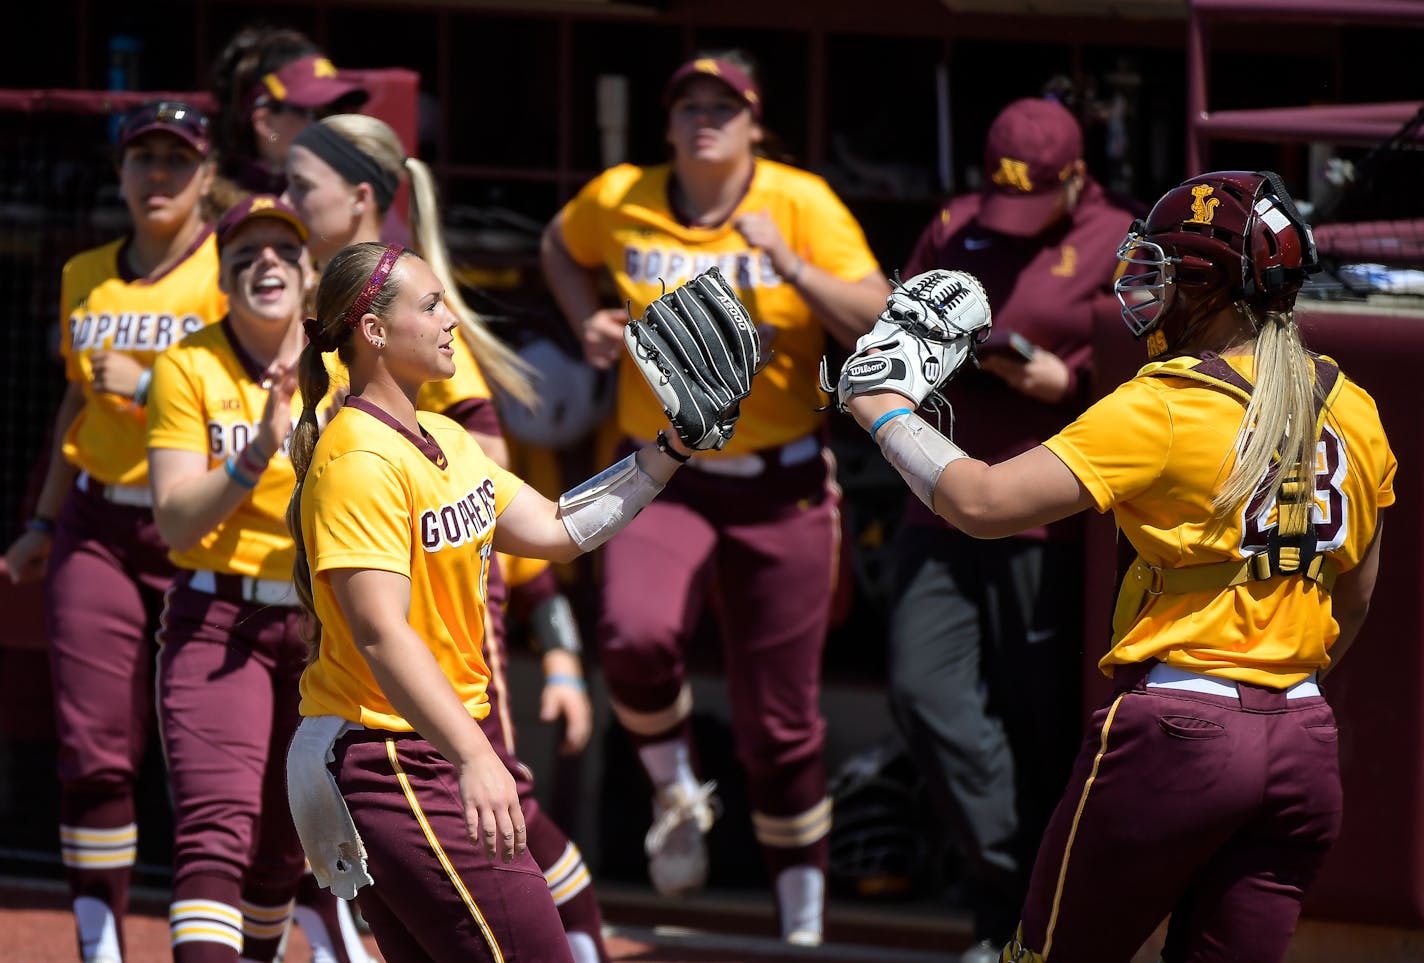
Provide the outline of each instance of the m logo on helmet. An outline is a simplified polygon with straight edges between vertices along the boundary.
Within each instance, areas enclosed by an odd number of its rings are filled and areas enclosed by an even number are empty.
[[[1010,187],[1024,193],[1032,192],[1033,186],[1028,173],[1028,166],[1026,162],[1005,157],[1001,157],[999,169],[994,172],[991,178],[994,183],[1004,187]]]
[[[1212,186],[1204,184],[1192,186],[1191,191],[1194,198],[1191,205],[1193,215],[1186,223],[1210,224],[1214,218],[1215,210],[1221,203],[1219,199],[1209,196],[1215,191]]]

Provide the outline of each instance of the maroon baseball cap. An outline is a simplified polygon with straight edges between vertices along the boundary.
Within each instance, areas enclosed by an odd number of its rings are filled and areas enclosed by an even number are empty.
[[[233,206],[223,214],[216,227],[216,241],[219,249],[225,246],[242,226],[256,219],[267,218],[283,221],[293,228],[304,245],[309,235],[307,228],[296,211],[279,197],[271,194],[256,194]]]
[[[664,89],[663,100],[665,106],[670,106],[683,84],[695,76],[710,76],[720,81],[732,90],[734,94],[748,105],[754,119],[760,121],[762,114],[762,99],[759,89],[746,70],[725,59],[708,57],[691,60],[679,67],[670,77]]]
[[[342,109],[356,108],[370,98],[367,90],[351,81],[342,79],[339,72],[329,59],[316,53],[294,61],[262,77],[250,98],[254,107],[266,102],[275,102],[314,110],[339,104]]]
[[[208,117],[195,107],[180,101],[151,101],[131,109],[123,115],[118,132],[118,149],[122,150],[139,137],[154,132],[165,132],[181,139],[201,155],[206,156],[211,150],[210,124]]]
[[[984,157],[984,181],[981,188],[982,204],[977,220],[985,227],[1006,235],[1031,237],[1042,229],[1059,201],[1060,187],[1071,176],[1073,164],[1083,157],[1082,130],[1073,115],[1059,103],[1047,99],[1027,98],[1012,102],[1001,111],[989,128]]]

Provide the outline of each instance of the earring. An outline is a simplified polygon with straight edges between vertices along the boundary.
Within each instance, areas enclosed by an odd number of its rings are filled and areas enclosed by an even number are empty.
[[[274,132],[269,134],[269,141],[273,142],[273,143],[277,142],[278,138],[278,134]]]
[[[358,217],[362,215],[364,211],[364,205],[360,203],[353,204],[353,215]]]
[[[384,338],[372,338],[371,342],[375,348],[382,348],[385,346],[386,342]]]

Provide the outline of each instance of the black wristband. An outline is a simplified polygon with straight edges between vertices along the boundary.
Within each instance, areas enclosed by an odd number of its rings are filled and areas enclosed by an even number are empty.
[[[685,464],[691,460],[691,454],[684,455],[673,448],[670,440],[665,430],[660,430],[657,435],[656,440],[656,446],[659,451],[667,455],[680,464]]]

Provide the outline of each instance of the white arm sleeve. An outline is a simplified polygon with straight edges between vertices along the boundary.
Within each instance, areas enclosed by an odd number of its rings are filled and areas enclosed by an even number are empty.
[[[562,495],[559,500],[558,514],[570,536],[583,552],[590,551],[600,546],[629,523],[665,487],[638,465],[635,454],[629,456]]]
[[[882,427],[876,439],[886,459],[904,479],[916,496],[933,511],[934,507],[934,493],[938,479],[946,466],[953,461],[968,457],[965,452],[916,414],[912,412],[893,419]]]

